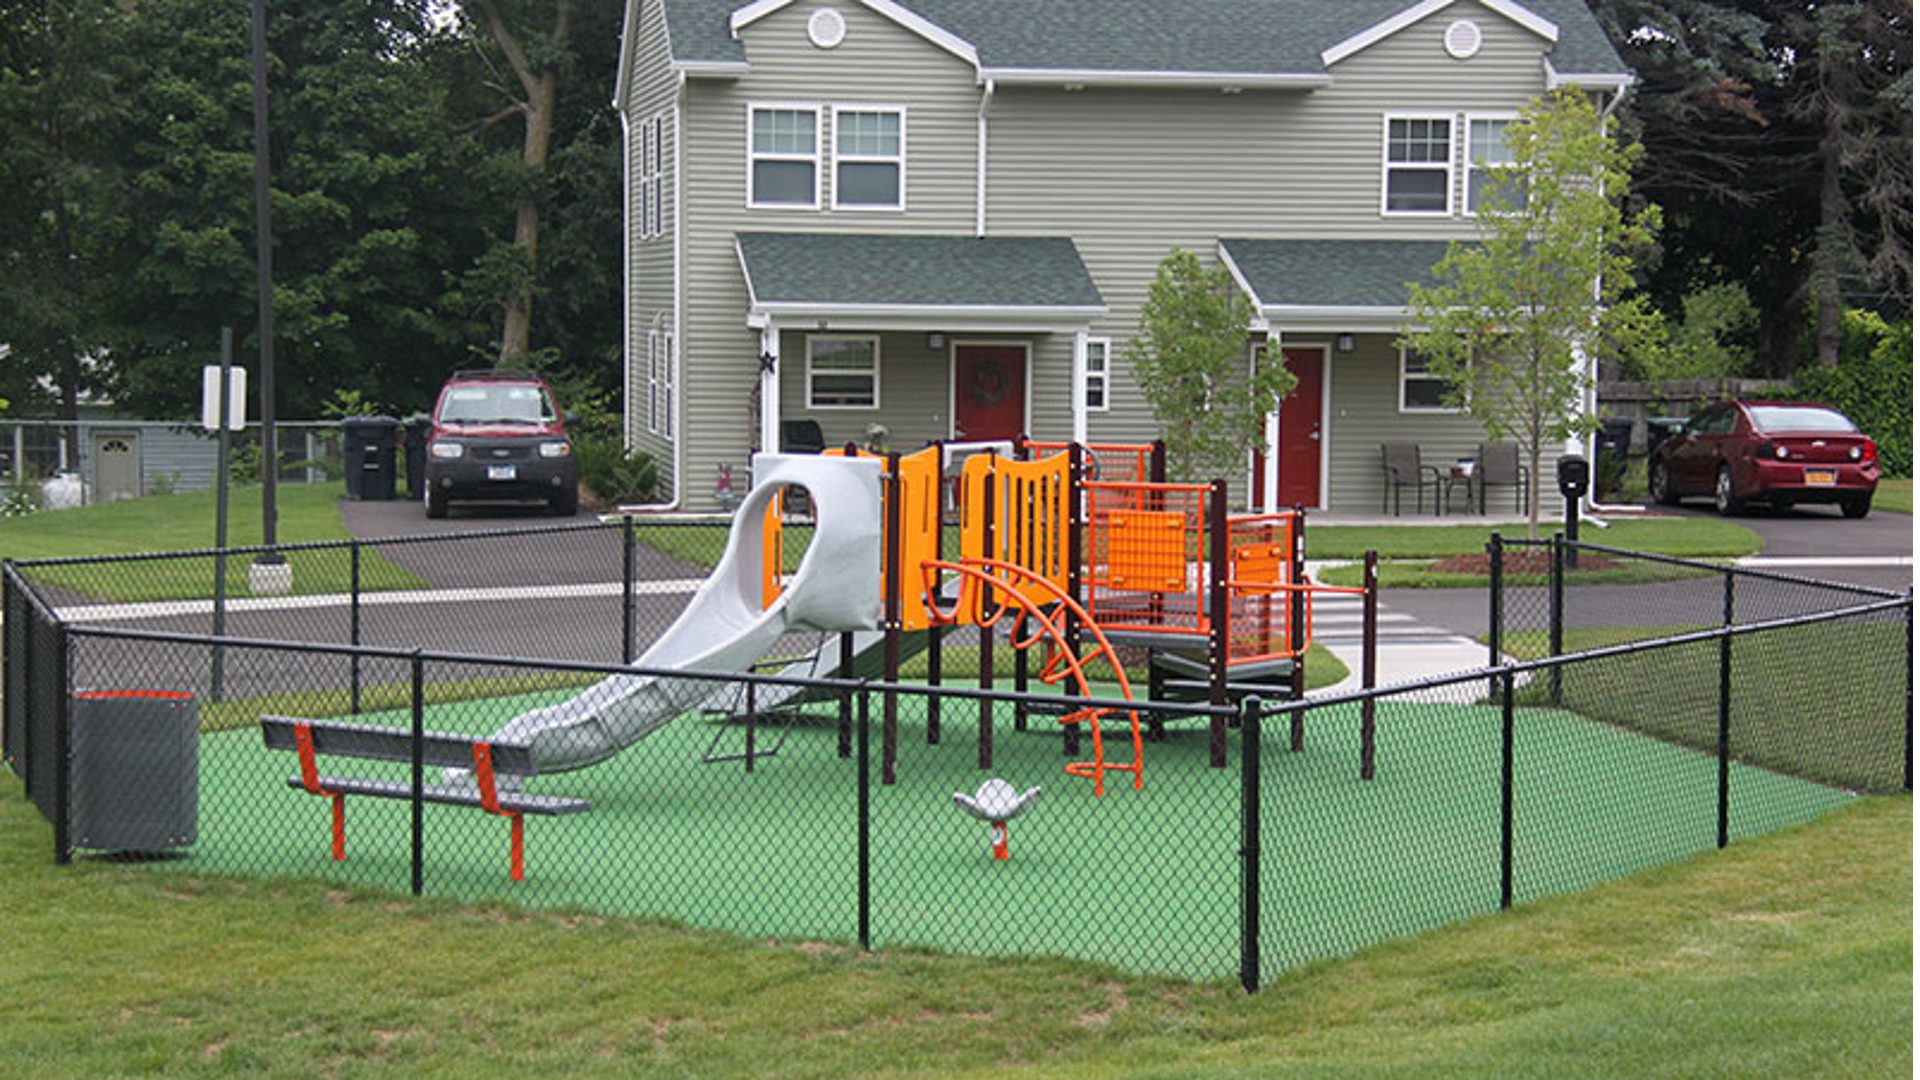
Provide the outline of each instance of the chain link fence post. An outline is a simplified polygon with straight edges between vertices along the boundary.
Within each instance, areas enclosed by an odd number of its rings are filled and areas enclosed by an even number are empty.
[[[1724,848],[1728,845],[1730,809],[1730,755],[1733,628],[1735,612],[1735,574],[1729,569],[1723,576],[1723,618],[1719,643],[1718,723],[1717,736],[1717,847]]]
[[[71,825],[72,737],[72,693],[70,663],[70,638],[65,624],[54,620],[53,631],[54,700],[50,703],[54,718],[53,837],[55,862],[62,865],[70,863],[73,854]]]
[[[1513,901],[1514,825],[1514,672],[1508,667],[1499,676],[1502,715],[1500,780],[1501,790],[1500,906],[1502,910],[1510,909]]]
[[[411,748],[410,803],[410,882],[412,894],[417,897],[423,893],[424,844],[423,839],[424,741],[424,664],[421,652],[415,649],[410,659]]]
[[[1240,979],[1243,989],[1250,994],[1258,991],[1260,983],[1260,854],[1261,718],[1260,699],[1256,694],[1242,700],[1240,709],[1241,793],[1241,829],[1239,854],[1241,863],[1241,948]]]

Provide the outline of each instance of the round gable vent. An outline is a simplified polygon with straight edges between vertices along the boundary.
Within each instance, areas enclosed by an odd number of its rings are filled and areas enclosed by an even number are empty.
[[[846,28],[844,17],[834,8],[827,7],[816,10],[807,21],[807,31],[810,42],[817,47],[823,49],[831,49],[840,44],[844,39]]]
[[[1476,22],[1468,19],[1459,19],[1450,24],[1446,30],[1444,40],[1446,52],[1455,59],[1465,60],[1477,54],[1483,43],[1483,34]]]

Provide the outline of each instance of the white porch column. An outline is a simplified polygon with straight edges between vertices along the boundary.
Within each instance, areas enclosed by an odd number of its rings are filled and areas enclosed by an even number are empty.
[[[1266,464],[1263,475],[1263,489],[1253,501],[1266,510],[1279,510],[1280,411],[1277,407],[1267,415],[1264,452]],[[1285,364],[1281,330],[1270,325],[1267,330],[1267,355],[1275,361]]]
[[[1072,441],[1085,444],[1088,440],[1088,416],[1086,398],[1086,354],[1089,328],[1083,327],[1075,331],[1072,358],[1072,374],[1070,390],[1072,426]]]
[[[760,423],[759,444],[763,452],[777,452],[780,447],[780,326],[770,319],[761,332],[760,387]]]

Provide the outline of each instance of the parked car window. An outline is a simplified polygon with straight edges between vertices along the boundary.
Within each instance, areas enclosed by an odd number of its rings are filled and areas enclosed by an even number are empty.
[[[1749,413],[1757,430],[1764,433],[1789,432],[1840,434],[1854,434],[1858,431],[1846,417],[1830,409],[1807,406],[1749,405]]]
[[[440,412],[440,420],[444,423],[524,422],[531,423],[550,423],[558,416],[546,394],[538,387],[511,385],[469,385],[455,387],[449,390]]]
[[[1733,433],[1737,425],[1738,414],[1732,407],[1721,407],[1708,416],[1705,434],[1713,435],[1725,435]]]
[[[1711,408],[1696,414],[1685,425],[1685,435],[1696,436],[1706,434],[1710,425],[1720,412],[1720,408]]]

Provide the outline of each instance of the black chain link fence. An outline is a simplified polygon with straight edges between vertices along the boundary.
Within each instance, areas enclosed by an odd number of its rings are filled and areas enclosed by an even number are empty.
[[[1508,660],[1488,669],[1373,691],[1235,711],[1227,768],[1209,766],[1209,706],[1164,705],[1164,738],[1144,742],[1142,786],[1117,767],[1095,782],[1064,767],[1096,759],[1090,724],[1060,718],[1092,703],[1011,691],[1014,654],[1000,638],[987,658],[997,690],[981,689],[980,643],[971,631],[941,636],[942,686],[929,687],[930,653],[911,648],[901,684],[879,683],[870,665],[842,679],[834,635],[793,636],[807,675],[651,673],[615,665],[659,635],[719,553],[720,529],[652,538],[623,524],[420,542],[293,549],[295,592],[230,607],[223,637],[210,637],[213,556],[10,565],[5,570],[5,754],[55,828],[55,857],[125,847],[171,850],[155,871],[313,877],[403,892],[666,919],[742,934],[993,955],[1061,955],[1195,980],[1235,977],[1252,990],[1282,970],[1538,897],[1559,894],[1813,817],[1866,792],[1911,790],[1911,600],[1822,593],[1807,582],[1734,581],[1737,623],[1723,625],[1724,606],[1647,608],[1622,635],[1579,636],[1593,601],[1509,581],[1492,592]],[[503,739],[492,810],[469,762],[472,742],[596,687],[617,697],[644,681],[674,707],[602,712],[605,747],[586,764],[514,780],[514,739]],[[1039,796],[1001,835],[956,803],[994,779]],[[1111,766],[1134,761],[1131,716],[1107,701],[1099,749]],[[344,755],[326,725],[343,721],[386,732]],[[1711,587],[1701,596],[1724,599],[1723,568],[1661,564]],[[129,729],[142,749],[95,760],[104,733]],[[515,831],[522,833],[524,879],[513,880]],[[316,747],[306,776],[300,725]]]

